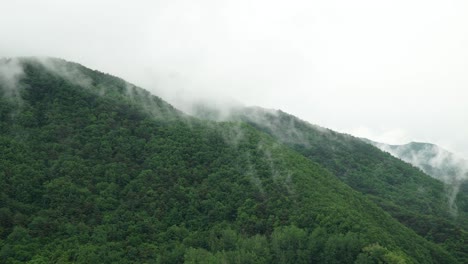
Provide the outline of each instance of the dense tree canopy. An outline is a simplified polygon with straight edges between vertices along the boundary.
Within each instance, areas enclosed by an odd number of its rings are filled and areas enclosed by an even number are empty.
[[[328,170],[255,128],[242,122],[214,122],[188,117],[158,98],[117,78],[59,60],[40,61],[33,59],[20,59],[24,73],[16,87],[17,96],[13,96],[4,83],[0,84],[0,262],[5,263],[183,263],[457,263],[456,259],[439,246],[426,240],[401,224],[366,197],[340,181]]]
[[[428,239],[441,244],[460,258],[463,262],[468,262],[468,233],[464,230],[468,227],[467,192],[462,189],[458,196],[458,211],[454,216],[453,209],[449,204],[447,189],[443,182],[434,179],[425,174],[420,170],[382,151],[358,138],[354,137],[310,124],[284,112],[257,108],[235,108],[227,119],[243,121],[262,131],[267,133],[280,142],[290,147],[309,159],[320,164],[352,188],[364,194],[402,223]],[[198,116],[208,119],[219,119],[218,111],[202,106],[196,112]]]

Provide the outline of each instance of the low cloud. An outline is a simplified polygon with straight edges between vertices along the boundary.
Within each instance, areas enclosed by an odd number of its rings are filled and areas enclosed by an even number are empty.
[[[400,128],[386,129],[382,129],[378,130],[363,126],[352,128],[344,132],[348,133],[355,136],[372,140],[378,142],[384,142],[388,144],[400,144],[404,143],[409,142],[410,137],[405,130]]]
[[[392,155],[405,161],[421,169],[427,174],[445,183],[447,196],[450,210],[453,215],[457,214],[458,209],[456,204],[457,196],[460,190],[461,185],[468,180],[468,161],[436,145],[424,143],[417,143],[413,142],[405,145],[391,145],[380,143],[375,143],[376,146]]]
[[[64,60],[60,59],[45,57],[39,57],[32,59],[42,64],[50,72],[55,74],[63,78],[71,83],[75,85],[81,86],[83,88],[88,88],[92,87],[93,82],[91,78],[81,71],[79,69],[78,64],[68,62]]]
[[[0,59],[0,86],[7,97],[19,98],[18,84],[21,77],[24,73],[23,68],[20,63],[18,59],[8,59]]]

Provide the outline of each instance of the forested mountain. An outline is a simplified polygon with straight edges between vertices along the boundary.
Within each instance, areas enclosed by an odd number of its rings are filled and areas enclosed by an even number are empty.
[[[413,142],[402,145],[391,145],[383,143],[366,140],[366,141],[398,158],[399,158],[419,168],[429,175],[445,183],[450,206],[455,214],[462,213],[466,214],[468,211],[468,161],[434,144],[429,143]]]
[[[436,145],[428,143],[412,142],[402,145],[392,145],[366,140],[366,141],[387,152],[394,156],[399,158],[419,168],[429,175],[445,183],[450,205],[455,214],[468,212],[468,161]]]
[[[428,176],[416,168],[365,142],[358,138],[313,125],[281,111],[271,110],[256,107],[244,108],[234,108],[227,114],[212,108],[201,105],[193,108],[195,115],[203,118],[217,120],[236,120],[245,122],[270,135],[277,140],[297,151],[307,158],[323,166],[352,188],[364,194],[402,223],[428,239],[441,244],[464,261],[468,261],[468,252],[466,227],[468,227],[467,206],[468,201],[466,196],[457,200],[458,208],[454,213],[454,202],[451,196],[451,190],[446,188],[443,183]]]
[[[396,157],[401,159],[423,170],[427,174],[448,184],[454,184],[468,180],[468,161],[434,144],[429,143],[413,142],[402,145],[392,145],[368,140],[364,140],[385,151]]]
[[[395,210],[405,198],[384,201],[385,196],[377,196],[381,190],[377,188],[375,196],[361,194],[340,181],[334,174],[344,177],[338,167],[335,171],[325,162],[317,163],[282,143],[273,132],[269,135],[242,121],[222,122],[207,121],[187,116],[160,99],[118,78],[71,63],[55,59],[22,58],[0,61],[0,263],[299,263],[462,263],[460,257],[423,238],[397,221],[373,202],[370,198]],[[438,203],[425,206],[418,203],[407,209],[431,215],[444,214]],[[438,199],[437,183],[430,180],[423,187]],[[323,151],[323,159],[331,163],[346,162],[347,157],[329,156]],[[372,147],[370,157],[386,155]],[[417,192],[413,198],[436,202]],[[396,182],[407,176],[397,172]],[[368,193],[376,186],[368,182]],[[350,179],[360,178],[351,172]],[[389,195],[400,194],[394,189]]]

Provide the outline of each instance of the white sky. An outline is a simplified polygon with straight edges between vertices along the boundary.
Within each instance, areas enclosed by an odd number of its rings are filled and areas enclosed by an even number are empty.
[[[0,57],[23,56],[52,56],[78,62],[86,66],[116,75],[147,89],[178,106],[182,106],[194,98],[214,100],[221,102],[233,101],[283,110],[318,125],[388,143],[405,143],[412,140],[434,142],[468,159],[468,0],[399,0],[387,1],[369,0],[285,1],[263,0],[215,0],[211,1],[175,0],[160,1],[20,0],[0,0]]]

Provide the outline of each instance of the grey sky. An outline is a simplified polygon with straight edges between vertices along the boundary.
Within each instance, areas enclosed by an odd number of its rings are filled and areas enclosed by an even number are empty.
[[[286,111],[318,125],[388,143],[405,143],[412,140],[433,142],[468,158],[468,0],[408,0],[378,1],[373,0],[283,1],[264,0],[162,1],[78,1],[0,0],[0,56],[48,56],[59,57],[124,78],[151,91],[180,107],[195,98],[225,102],[234,101]]]

